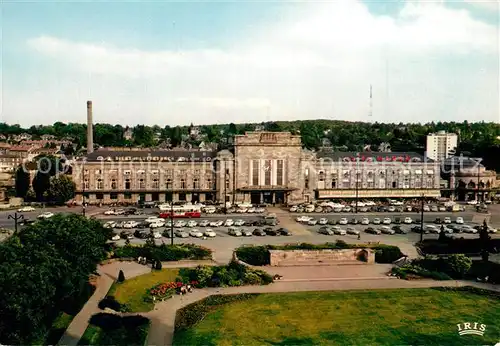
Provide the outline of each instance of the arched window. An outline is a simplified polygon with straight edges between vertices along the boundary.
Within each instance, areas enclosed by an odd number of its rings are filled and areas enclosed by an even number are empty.
[[[145,183],[144,179],[139,179],[139,189],[145,189]]]
[[[158,179],[153,179],[152,186],[154,189],[158,189],[159,187],[159,183]]]
[[[183,179],[181,179],[180,182],[180,187],[181,189],[185,189],[186,188],[185,184],[185,180]]]
[[[199,189],[199,181],[198,179],[194,179],[193,182],[193,188],[195,189]]]
[[[166,188],[168,189],[172,189],[173,185],[172,187],[172,181],[171,179],[167,179],[166,182]]]
[[[117,189],[117,184],[116,179],[112,179],[111,182],[111,189]]]
[[[125,188],[126,190],[130,190],[131,188],[131,183],[130,179],[125,179]]]
[[[101,190],[102,188],[103,190],[103,180],[101,179],[97,179],[97,189]]]
[[[474,189],[476,186],[476,184],[472,181],[470,181],[467,187],[470,189]]]

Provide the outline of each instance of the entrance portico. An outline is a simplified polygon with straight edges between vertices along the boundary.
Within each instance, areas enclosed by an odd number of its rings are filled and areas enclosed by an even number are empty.
[[[244,187],[239,189],[239,193],[243,194],[243,199],[245,202],[249,202],[253,204],[286,204],[288,197],[289,193],[294,190],[293,188],[283,187],[267,187],[264,186],[260,187]]]

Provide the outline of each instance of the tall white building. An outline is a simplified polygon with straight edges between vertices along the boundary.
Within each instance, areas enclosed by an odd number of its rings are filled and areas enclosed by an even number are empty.
[[[457,134],[453,133],[447,133],[444,131],[439,131],[436,133],[432,133],[427,136],[426,151],[429,158],[437,161],[441,161],[453,155],[454,150],[455,151],[458,144],[458,138]]]

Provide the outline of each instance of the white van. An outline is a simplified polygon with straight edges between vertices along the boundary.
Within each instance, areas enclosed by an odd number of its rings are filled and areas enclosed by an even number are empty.
[[[314,212],[315,208],[315,206],[311,204],[312,205],[308,205],[306,206],[304,211],[310,213]]]

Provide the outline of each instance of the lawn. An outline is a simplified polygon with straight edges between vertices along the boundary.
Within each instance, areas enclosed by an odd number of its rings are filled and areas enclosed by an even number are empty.
[[[149,325],[142,326],[136,329],[120,328],[112,330],[106,331],[96,326],[89,324],[78,344],[79,345],[98,345],[129,346],[133,345],[142,346],[144,345],[148,334]]]
[[[221,306],[207,314],[203,320],[194,326],[182,331],[176,331],[173,345],[321,345],[332,344],[355,345],[381,344],[390,345],[412,344],[429,345],[465,345],[494,344],[500,340],[500,302],[497,298],[461,291],[446,291],[434,289],[401,289],[393,290],[316,292],[273,294],[262,294],[250,299]],[[469,335],[459,336],[457,332],[457,324],[463,322],[479,322],[487,325],[484,336]]]
[[[152,310],[154,306],[152,302],[143,300],[148,296],[148,290],[154,286],[160,283],[175,281],[175,279],[178,275],[178,269],[164,269],[160,271],[156,271],[129,279],[127,279],[122,283],[114,283],[110,289],[108,295],[114,296],[117,301],[122,304],[127,304],[131,311],[132,312],[144,312]]]

